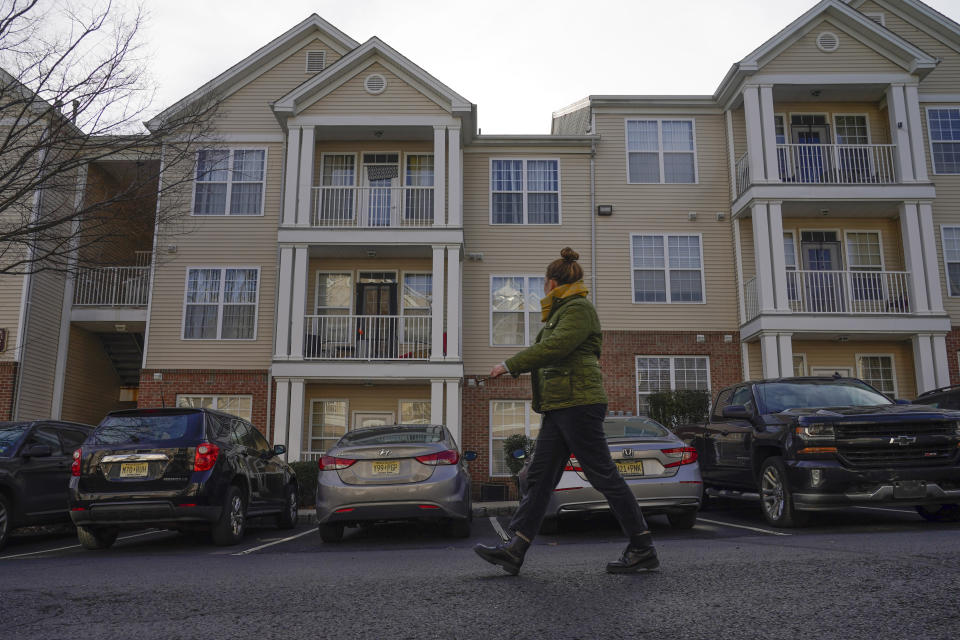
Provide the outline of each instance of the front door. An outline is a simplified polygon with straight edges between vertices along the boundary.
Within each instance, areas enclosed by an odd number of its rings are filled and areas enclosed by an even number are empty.
[[[399,185],[399,153],[366,153],[362,155],[364,160],[363,175],[363,184],[365,193],[361,200],[362,225],[370,227],[383,227],[396,226],[398,208],[401,199]]]
[[[397,342],[397,319],[398,291],[396,282],[362,282],[357,285],[357,299],[356,308],[358,312],[357,325],[357,342],[359,354],[363,357],[374,359],[385,359],[396,358]]]
[[[394,414],[391,412],[355,412],[353,418],[353,429],[359,428],[391,425],[395,424]]]
[[[806,311],[810,312],[833,313],[844,312],[844,305],[841,254],[841,245],[835,232],[802,232],[801,237],[801,256],[803,272],[803,292],[806,297]]]

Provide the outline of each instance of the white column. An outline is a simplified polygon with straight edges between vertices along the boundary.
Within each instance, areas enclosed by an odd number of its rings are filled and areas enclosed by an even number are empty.
[[[443,424],[444,420],[443,404],[444,394],[444,381],[440,379],[431,379],[431,403],[430,418],[431,424]]]
[[[772,277],[774,292],[775,307],[778,311],[785,312],[790,311],[787,289],[785,258],[785,248],[783,238],[784,234],[783,230],[781,202],[772,201],[768,203],[770,244]]]
[[[308,247],[304,245],[296,245],[294,253],[294,260],[293,281],[291,301],[290,346],[290,359],[297,360],[303,359],[304,351],[304,333],[307,273],[308,269]]]
[[[449,169],[448,176],[449,193],[448,200],[448,226],[461,228],[463,219],[462,214],[462,153],[460,147],[460,135],[461,131],[459,127],[450,127],[447,129],[449,146],[448,153],[448,165]]]
[[[293,461],[299,461],[301,456],[303,436],[304,408],[304,397],[305,385],[303,379],[290,379],[290,391],[289,434],[287,448],[288,446],[288,460]]]
[[[774,334],[762,334],[760,338],[762,365],[762,374],[764,378],[776,378],[781,376],[781,370],[779,352],[778,335]]]
[[[444,306],[445,294],[444,261],[445,245],[433,246],[432,279],[432,338],[431,361],[437,361],[444,360]]]
[[[284,171],[284,192],[282,216],[282,225],[291,227],[296,221],[300,148],[300,129],[296,127],[291,127],[288,132],[287,141],[286,159]]]
[[[290,246],[281,246],[280,251],[280,257],[279,274],[277,286],[277,312],[274,357],[275,360],[285,360],[290,356],[289,343],[291,319],[291,300],[294,254],[294,248]]]
[[[944,312],[938,256],[934,230],[932,203],[928,201],[918,203],[918,215],[919,231],[923,255],[924,275],[929,308],[932,313],[940,313]]]
[[[906,269],[909,273],[909,296],[912,313],[926,313],[930,310],[926,287],[925,268],[917,203],[907,201],[899,205],[901,235]]]
[[[730,198],[731,202],[735,201],[737,196],[736,154],[734,139],[732,113],[731,109],[724,112],[725,118],[726,134],[728,153],[728,168],[730,188]]]
[[[446,419],[445,424],[456,442],[461,452],[463,448],[461,429],[461,416],[460,379],[446,380]]]
[[[462,279],[461,256],[460,246],[447,246],[447,298],[446,302],[447,314],[447,340],[446,359],[459,361],[461,357],[461,345],[460,326]]]
[[[938,387],[936,379],[935,368],[931,336],[930,334],[917,334],[912,337],[914,356],[914,365],[916,373],[916,390],[918,395],[926,391],[934,389]]]
[[[290,385],[290,380],[286,378],[276,378],[275,412],[273,428],[274,438],[274,443],[281,443],[288,446],[288,451],[286,458],[288,461],[295,460],[289,456],[289,436],[288,429],[289,423],[288,419],[289,413]]]
[[[945,387],[950,385],[948,358],[945,335],[941,334],[937,334],[932,336],[931,340],[934,365],[935,388]]]
[[[445,226],[446,222],[445,210],[446,206],[446,130],[444,125],[434,125],[434,187],[435,191],[434,202],[434,226]]]
[[[312,197],[313,165],[315,152],[314,135],[314,127],[302,127],[302,138],[299,168],[298,203],[296,221],[297,226],[309,226],[312,212]]]
[[[774,114],[774,106],[772,92],[772,85],[760,85],[760,99],[763,143],[766,177],[769,182],[780,182],[776,142],[776,132]]]
[[[768,208],[766,202],[757,202],[751,206],[752,218],[756,287],[758,302],[758,307],[761,312],[769,312],[776,308],[773,283],[771,246],[769,228]],[[781,251],[783,246],[781,240]]]
[[[907,116],[907,126],[911,147],[912,164],[915,180],[920,181],[928,181],[927,163],[923,137],[923,132],[918,91],[917,85],[908,85],[904,87]]]
[[[765,169],[763,131],[762,117],[760,109],[759,86],[745,86],[743,92],[747,142],[747,148],[749,155],[750,178],[753,183],[760,183],[768,181]]]
[[[887,106],[891,130],[891,139],[896,145],[895,162],[898,177],[901,182],[914,182],[914,177],[908,119],[904,94],[904,86],[900,84],[891,84],[887,90]]]
[[[746,316],[745,295],[743,271],[743,261],[742,244],[740,228],[740,218],[733,218],[731,222],[733,230],[735,257],[735,269],[737,281],[738,295],[738,304],[739,316],[741,324],[747,321]]]
[[[791,334],[780,334],[777,336],[778,346],[778,355],[780,366],[780,371],[779,375],[785,377],[789,377],[793,376],[793,361],[792,338]]]

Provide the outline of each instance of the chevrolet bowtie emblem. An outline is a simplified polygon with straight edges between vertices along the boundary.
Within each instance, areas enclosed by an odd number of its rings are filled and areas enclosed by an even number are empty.
[[[915,436],[901,435],[902,436],[891,437],[888,444],[896,444],[902,446],[907,446],[916,442],[917,438]]]

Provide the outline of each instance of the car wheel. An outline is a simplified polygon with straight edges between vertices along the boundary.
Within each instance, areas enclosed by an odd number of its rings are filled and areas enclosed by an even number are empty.
[[[931,522],[946,523],[960,522],[960,505],[956,504],[943,504],[934,506],[919,505],[915,507],[917,512],[926,520]]]
[[[9,500],[4,495],[0,494],[0,549],[3,549],[8,539],[11,527],[12,511]]]
[[[299,511],[297,487],[292,483],[286,486],[284,493],[284,499],[281,513],[278,515],[277,520],[278,527],[282,529],[292,529],[297,525]]]
[[[465,518],[463,519],[453,519],[447,526],[447,531],[449,536],[456,538],[469,538],[471,531],[471,521]]]
[[[340,524],[324,524],[319,526],[319,530],[322,541],[326,543],[336,543],[342,540],[344,532],[344,525]]]
[[[797,511],[794,506],[792,492],[789,486],[785,466],[781,457],[773,456],[765,460],[760,470],[759,490],[764,517],[770,525],[781,527],[796,527],[803,526],[809,518],[805,512]]]
[[[694,527],[696,523],[698,512],[694,509],[686,509],[686,510],[667,513],[667,518],[672,528],[677,529],[690,529]]]
[[[119,531],[115,528],[95,528],[84,526],[77,526],[77,533],[79,542],[85,549],[92,550],[98,550],[110,548],[116,541]]]
[[[555,535],[559,533],[560,529],[560,522],[558,517],[545,517],[542,522],[538,533],[546,535]]]
[[[241,541],[245,533],[246,515],[246,508],[239,488],[233,485],[227,492],[223,510],[219,519],[210,532],[213,543],[219,546],[228,546],[237,544]]]

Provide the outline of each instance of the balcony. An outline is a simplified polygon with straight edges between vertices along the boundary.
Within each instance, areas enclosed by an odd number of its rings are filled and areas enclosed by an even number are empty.
[[[385,360],[418,361],[430,360],[432,318],[428,316],[348,315],[305,315],[304,359],[312,360],[387,361]]]
[[[381,187],[321,186],[313,188],[310,221],[310,227],[331,228],[414,228],[431,227],[435,224],[434,208],[435,186],[387,186]]]
[[[77,273],[74,292],[74,306],[95,307],[146,307],[148,303],[150,266],[124,266],[115,267],[81,268]]]

